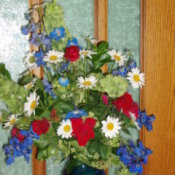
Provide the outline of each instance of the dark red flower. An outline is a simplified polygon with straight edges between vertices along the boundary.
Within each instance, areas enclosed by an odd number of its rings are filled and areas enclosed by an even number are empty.
[[[94,128],[96,124],[96,120],[92,118],[86,118],[84,122],[82,118],[75,118],[71,119],[71,120],[73,132],[72,133],[73,137],[77,138],[78,144],[81,146],[86,146],[87,142],[91,139],[93,139],[95,135],[93,129]]]
[[[80,56],[79,51],[80,51],[79,47],[75,46],[69,46],[71,47],[67,47],[65,51],[64,57],[71,62],[74,62],[78,60]]]
[[[20,132],[20,129],[19,129],[15,127],[14,127],[11,132],[12,137],[14,137],[18,138],[19,142],[21,142],[25,139],[25,135],[24,137]]]
[[[34,132],[38,134],[38,135],[45,134],[48,132],[50,125],[47,119],[43,118],[45,119],[40,120],[36,120],[32,122],[32,127]]]
[[[113,104],[116,108],[119,111],[123,111],[121,112],[127,116],[127,117],[131,118],[131,117],[130,113],[134,114],[137,120],[139,113],[139,108],[137,103],[133,101],[132,97],[129,93],[125,93],[124,95],[120,97],[115,100],[113,100]]]

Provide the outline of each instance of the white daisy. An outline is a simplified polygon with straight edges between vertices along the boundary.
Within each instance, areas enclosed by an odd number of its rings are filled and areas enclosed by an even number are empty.
[[[4,123],[4,128],[10,127],[11,129],[13,127],[15,123],[18,119],[17,120],[17,115],[11,115],[11,117],[10,115],[8,119],[10,120],[8,122]]]
[[[92,56],[90,56],[97,53],[89,50],[82,49],[84,50],[80,50],[80,52],[79,52],[81,57],[84,59],[86,57],[88,57],[92,59]]]
[[[133,87],[133,88],[137,88],[141,87],[142,89],[142,87],[145,83],[145,77],[143,72],[142,74],[138,68],[133,68],[130,73],[129,71],[127,75],[128,77],[127,78]]]
[[[111,59],[117,61],[115,62],[119,64],[119,66],[123,66],[124,65],[124,61],[128,59],[122,54],[122,53],[118,51],[117,53],[116,50],[112,49],[114,50],[108,51],[108,53],[111,57]]]
[[[67,139],[72,137],[72,133],[73,129],[72,131],[72,125],[70,120],[69,119],[67,120],[62,120],[59,127],[58,127],[57,131],[57,135],[63,137],[61,138],[66,138]]]
[[[32,52],[28,52],[27,56],[24,58],[24,62],[27,68],[31,70],[37,67],[36,60],[34,56],[34,53]]]
[[[24,87],[28,90],[29,90],[33,87],[36,80],[37,79],[33,79],[31,82],[27,83]]]
[[[58,63],[62,62],[62,59],[64,55],[64,53],[62,52],[52,50],[48,52],[46,56],[45,56],[43,60],[46,62],[53,63],[55,64]]]
[[[102,128],[102,132],[106,135],[104,136],[110,138],[116,137],[117,133],[118,135],[121,128],[120,123],[118,118],[115,118],[108,116],[106,121],[102,121],[102,126],[103,124]]]
[[[37,95],[34,91],[32,94],[31,92],[28,98],[27,96],[27,101],[24,105],[24,111],[28,114],[26,115],[31,116],[33,114],[35,114],[35,110],[39,103],[38,100],[39,100],[39,96],[37,96]]]
[[[90,89],[96,86],[97,80],[94,76],[91,76],[87,78],[86,76],[85,80],[83,77],[79,77],[78,80],[78,85],[81,89],[82,88]]]

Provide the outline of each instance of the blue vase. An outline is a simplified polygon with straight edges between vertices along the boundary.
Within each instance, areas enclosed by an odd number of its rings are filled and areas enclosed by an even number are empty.
[[[99,170],[88,166],[84,164],[81,165],[74,168],[73,169],[71,173],[68,175],[105,175],[105,171],[103,170]],[[69,174],[64,174],[67,175]]]

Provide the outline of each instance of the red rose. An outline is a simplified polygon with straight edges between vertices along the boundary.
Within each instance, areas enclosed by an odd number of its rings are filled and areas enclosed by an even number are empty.
[[[125,93],[124,95],[120,97],[115,100],[113,100],[113,104],[116,108],[119,112],[120,111],[128,117],[131,118],[131,117],[130,113],[134,114],[136,119],[138,118],[139,112],[139,108],[137,103],[133,101],[132,97],[129,93]]]
[[[67,47],[65,51],[64,57],[71,62],[74,62],[78,60],[80,56],[79,52],[79,50],[80,52],[79,47],[75,46],[69,46],[71,47]]]
[[[50,125],[47,119],[43,118],[45,119],[40,120],[36,120],[32,122],[32,127],[34,132],[38,134],[38,135],[45,134],[48,132]]]
[[[25,138],[26,137],[21,134],[19,129],[15,127],[14,127],[11,132],[12,137],[14,137],[18,138],[19,142],[22,142]]]
[[[71,118],[72,127],[73,131],[72,134],[76,139],[77,137],[78,144],[81,146],[86,146],[87,142],[91,139],[93,139],[95,135],[93,129],[94,128],[96,124],[96,120],[92,118],[87,118],[83,123],[83,119],[81,118],[73,118],[72,120]]]

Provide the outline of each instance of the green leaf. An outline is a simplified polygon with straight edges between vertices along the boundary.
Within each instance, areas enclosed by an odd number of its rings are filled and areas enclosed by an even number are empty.
[[[10,80],[11,80],[11,76],[9,72],[5,67],[5,64],[2,64],[1,62],[0,67],[0,76],[2,76],[2,77],[7,79]]]
[[[44,160],[48,158],[48,155],[47,148],[43,149],[38,149],[37,152],[38,150],[37,155],[37,159],[40,160]]]
[[[48,110],[46,110],[39,116],[42,118],[50,118],[51,114],[52,113]]]
[[[66,113],[74,110],[74,107],[72,103],[70,102],[62,101],[58,101],[54,106],[54,108],[58,110],[58,114],[65,114]]]
[[[109,46],[108,42],[104,41],[103,41],[99,43],[98,46],[97,50],[99,54],[103,54],[107,52],[109,47]]]
[[[33,75],[30,73],[29,72],[26,76],[26,72],[22,73],[25,75],[21,75],[21,76],[18,80],[18,84],[23,86],[24,85],[25,85],[30,82],[31,82],[32,78],[33,80]]]
[[[101,54],[103,55],[96,54],[98,55],[93,55],[92,58],[92,60],[94,67],[93,69],[95,69],[93,70],[98,72],[99,71],[100,72],[101,71],[101,67],[106,63],[111,62],[111,59],[109,55],[107,54]]]

